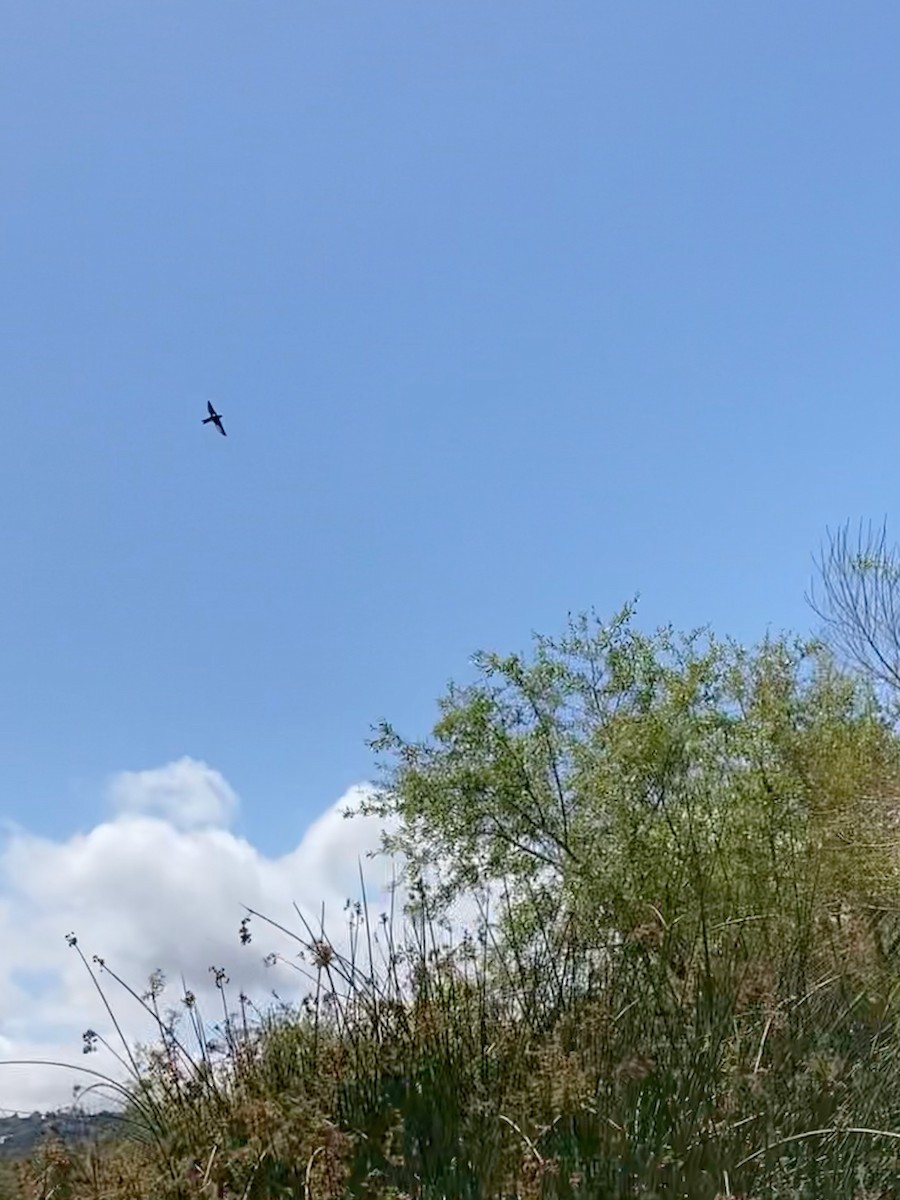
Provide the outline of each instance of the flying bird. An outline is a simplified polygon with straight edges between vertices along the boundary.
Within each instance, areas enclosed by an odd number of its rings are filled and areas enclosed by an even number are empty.
[[[216,412],[211,402],[207,401],[209,416],[202,421],[204,424],[212,422],[218,429],[222,436],[227,436],[226,432],[222,423],[221,415]]]

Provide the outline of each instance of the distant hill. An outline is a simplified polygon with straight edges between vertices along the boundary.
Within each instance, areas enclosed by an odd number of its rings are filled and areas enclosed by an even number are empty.
[[[16,1116],[0,1117],[0,1159],[25,1158],[48,1134],[56,1135],[69,1145],[95,1139],[108,1133],[114,1133],[121,1129],[121,1120],[115,1113],[109,1112],[88,1113],[77,1110],[42,1113],[36,1111],[28,1116]]]

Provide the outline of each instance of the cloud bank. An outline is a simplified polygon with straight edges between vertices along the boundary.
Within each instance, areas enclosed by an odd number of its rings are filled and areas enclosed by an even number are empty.
[[[175,1005],[182,993],[181,975],[209,1012],[215,988],[208,967],[224,967],[230,978],[229,992],[235,999],[241,989],[259,1003],[275,990],[285,999],[298,997],[304,989],[301,977],[281,966],[268,971],[262,959],[272,949],[290,955],[300,948],[256,921],[252,946],[241,947],[237,931],[246,905],[303,934],[293,903],[317,926],[324,903],[328,935],[339,945],[346,900],[358,898],[360,861],[371,912],[387,911],[394,868],[386,857],[365,857],[380,846],[381,828],[375,817],[347,819],[342,814],[366,792],[366,784],[351,788],[310,826],[297,846],[281,857],[268,857],[228,828],[239,808],[238,797],[220,773],[204,763],[186,757],[157,769],[122,773],[109,783],[110,818],[86,833],[55,841],[16,828],[0,840],[0,1059],[50,1059],[115,1075],[122,1073],[108,1053],[81,1054],[81,1034],[89,1028],[113,1036],[102,1002],[77,953],[66,944],[65,935],[74,931],[89,961],[95,953],[140,993],[154,969],[162,969],[171,983],[162,1003]],[[90,1084],[91,1078],[51,1066],[0,1066],[0,1109],[42,1111],[72,1102],[72,1083]],[[153,1041],[153,1025],[111,979],[100,976],[128,1038]]]

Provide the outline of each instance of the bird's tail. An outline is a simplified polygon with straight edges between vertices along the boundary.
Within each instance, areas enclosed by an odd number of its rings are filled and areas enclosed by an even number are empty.
[[[213,419],[212,417],[208,417],[204,419],[203,418],[202,423],[210,423]]]

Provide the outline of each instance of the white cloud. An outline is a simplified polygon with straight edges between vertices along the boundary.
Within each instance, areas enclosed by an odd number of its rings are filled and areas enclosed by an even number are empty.
[[[118,813],[155,814],[165,819],[177,828],[186,829],[209,825],[227,827],[238,809],[238,798],[222,775],[202,762],[185,757],[160,768],[134,772],[121,772],[112,779],[109,788],[110,801]]]
[[[0,1059],[59,1059],[74,1066],[118,1073],[109,1054],[81,1054],[81,1033],[89,1027],[112,1037],[111,1025],[91,978],[64,936],[74,930],[87,957],[100,954],[111,969],[140,993],[154,969],[161,968],[172,982],[163,1003],[175,1005],[181,993],[181,974],[210,1013],[217,999],[208,967],[224,967],[230,977],[229,993],[235,1000],[240,990],[262,1003],[274,988],[286,999],[303,994],[302,977],[280,966],[268,971],[261,960],[272,949],[291,955],[300,948],[260,921],[253,922],[253,945],[239,944],[238,927],[247,905],[304,935],[292,903],[317,927],[324,902],[328,937],[340,946],[345,901],[360,896],[359,862],[372,913],[387,909],[393,866],[384,856],[369,860],[366,853],[380,846],[380,825],[374,817],[345,820],[342,812],[357,801],[366,788],[352,788],[311,825],[297,847],[280,857],[269,857],[227,828],[239,800],[221,774],[202,763],[186,758],[159,769],[119,774],[110,787],[116,815],[87,832],[57,841],[18,830],[7,831],[0,850]],[[0,1066],[0,1109],[45,1109],[69,1102],[76,1075],[56,1068]],[[129,1039],[152,1040],[153,1026],[108,975],[99,978]]]

